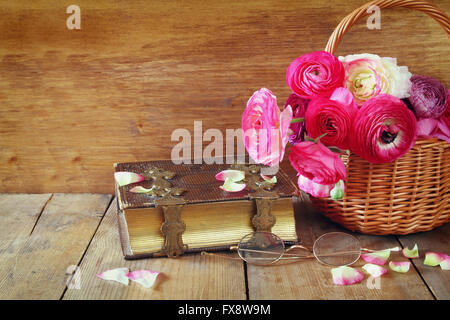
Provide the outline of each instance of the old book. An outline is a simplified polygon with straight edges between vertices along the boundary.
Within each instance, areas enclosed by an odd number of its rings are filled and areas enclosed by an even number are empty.
[[[156,256],[175,256],[183,253],[225,249],[237,244],[246,235],[254,231],[270,231],[288,243],[298,243],[291,197],[297,193],[297,187],[281,169],[276,173],[277,183],[267,185],[260,174],[260,167],[255,165],[203,164],[189,164],[175,165],[169,160],[156,161],[121,163],[115,164],[115,172],[132,172],[144,175],[145,181],[123,186],[116,185],[119,227],[122,249],[126,259]],[[215,174],[228,169],[238,169],[245,172],[246,189],[239,192],[227,192],[220,189],[223,182],[216,180]],[[129,191],[136,186],[141,186],[152,191],[146,193],[134,193]]]

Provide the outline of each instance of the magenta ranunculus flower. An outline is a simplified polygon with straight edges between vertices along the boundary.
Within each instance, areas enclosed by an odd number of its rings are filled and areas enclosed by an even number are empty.
[[[291,106],[293,113],[293,119],[300,118],[304,118],[309,101],[309,100],[300,97],[294,93],[292,93],[287,100],[284,107]],[[301,122],[291,123],[289,129],[293,132],[289,136],[289,142],[293,145],[300,142],[304,141],[305,135],[306,134],[305,123],[304,121]]]
[[[438,119],[432,118],[427,118],[419,119],[417,123],[417,134],[419,138],[436,138],[447,141],[450,144],[450,100],[449,98],[448,106],[446,110]]]
[[[317,51],[303,55],[294,60],[287,69],[286,78],[287,83],[293,92],[303,98],[322,97],[328,98],[336,88],[343,86],[345,75],[345,71],[342,63],[333,55],[325,51]]]
[[[283,159],[286,145],[288,141],[288,137],[287,133],[292,119],[292,107],[287,107],[281,112],[277,105],[276,98],[270,90],[263,88],[254,93],[247,103],[247,106],[242,115],[242,125],[244,144],[247,151],[252,159],[257,163],[273,166],[277,165]]]
[[[350,148],[349,138],[349,134],[351,130],[353,117],[358,110],[352,94],[346,88],[337,88],[333,93],[330,99],[321,97],[312,99],[308,107],[305,118],[306,120],[306,127],[309,137],[316,138],[326,133],[321,142],[328,146],[334,146],[345,150]]]
[[[317,143],[309,141],[305,141],[299,143],[292,147],[289,157],[291,164],[296,170],[299,176],[298,182],[299,188],[315,197],[328,197],[330,192],[339,181],[346,179],[346,168],[339,156],[331,151],[319,141]]]
[[[411,78],[412,85],[409,100],[418,118],[439,118],[444,113],[447,108],[447,91],[443,85],[439,81],[434,78],[420,75],[413,75]]]
[[[372,163],[384,163],[391,162],[399,158],[409,151],[414,144],[416,139],[416,134],[417,122],[414,115],[401,100],[393,96],[386,94],[381,94],[366,101],[356,114],[353,123],[351,137],[351,151],[355,153],[364,159]]]

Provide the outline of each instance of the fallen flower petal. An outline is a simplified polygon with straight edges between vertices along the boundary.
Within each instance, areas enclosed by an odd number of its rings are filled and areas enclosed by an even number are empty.
[[[160,272],[156,272],[148,270],[138,270],[129,273],[126,275],[129,279],[138,283],[144,287],[149,288],[153,287],[155,283]]]
[[[129,272],[129,268],[117,268],[113,269],[107,270],[99,274],[96,276],[104,280],[116,281],[125,285],[128,285],[129,281],[127,274]]]
[[[151,191],[153,189],[148,189],[141,186],[137,186],[132,188],[128,191],[130,192],[135,193],[147,193]]]
[[[378,277],[383,275],[387,273],[389,271],[385,268],[375,264],[367,263],[369,264],[365,264],[362,268],[363,269],[369,274],[374,277]]]
[[[242,183],[237,183],[227,178],[222,186],[220,186],[220,190],[221,189],[228,192],[239,192],[246,188],[246,184]]]
[[[443,260],[440,264],[441,269],[444,270],[450,270],[450,256],[448,255],[447,254],[445,260]]]
[[[402,254],[407,258],[419,258],[418,247],[416,243],[413,248],[414,249],[409,250],[408,248],[404,248],[402,251]]]
[[[261,174],[261,177],[267,182],[271,184],[275,184],[277,183],[277,179],[276,176],[274,176],[271,178],[265,175]]]
[[[442,253],[432,252],[426,252],[425,254],[424,265],[432,266],[436,266],[438,265],[446,259],[446,255]]]
[[[364,273],[351,267],[345,266],[335,268],[331,269],[332,276],[333,280],[333,283],[337,285],[348,285],[355,284],[361,282],[364,278]]]
[[[367,253],[362,253],[361,256],[362,259],[367,262],[378,265],[384,265],[389,257],[390,255],[390,250],[381,250],[383,251],[379,251]]]
[[[399,262],[390,261],[389,264],[389,266],[393,271],[401,273],[405,273],[408,272],[411,264],[409,261],[405,261]]]
[[[115,172],[114,174],[115,180],[119,186],[124,186],[133,183],[140,182],[144,180],[143,176],[139,174],[131,172]]]
[[[236,170],[225,170],[216,174],[215,178],[220,181],[225,181],[226,179],[230,179],[230,181],[235,182],[243,180],[245,177],[245,173],[244,171]]]

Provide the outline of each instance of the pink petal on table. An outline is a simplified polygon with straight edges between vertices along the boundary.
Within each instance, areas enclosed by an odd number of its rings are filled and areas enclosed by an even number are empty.
[[[419,258],[418,247],[416,243],[413,248],[414,249],[405,248],[402,250],[402,254],[407,258]]]
[[[408,272],[409,269],[411,264],[409,261],[404,261],[398,262],[390,261],[389,264],[389,266],[393,271],[401,273],[404,273]]]
[[[374,277],[379,277],[387,273],[388,271],[387,269],[378,265],[367,263],[361,268],[363,269],[369,274]]]
[[[362,253],[361,256],[362,259],[367,262],[378,265],[384,265],[389,257],[390,255],[390,250],[381,250],[383,251],[379,251],[367,253]]]
[[[153,189],[148,189],[141,186],[137,186],[132,188],[128,191],[130,192],[135,193],[147,193],[151,191]]]
[[[128,285],[129,281],[127,274],[129,272],[129,268],[117,268],[113,269],[107,270],[99,274],[96,276],[104,280],[116,281],[125,285]]]
[[[364,278],[364,273],[351,267],[345,266],[335,268],[331,269],[332,277],[333,279],[333,283],[337,285],[349,285],[361,282]]]
[[[155,283],[160,272],[156,272],[148,270],[139,270],[128,273],[127,276],[129,279],[138,283],[144,287],[149,288],[153,287]]]
[[[247,184],[241,183],[236,183],[228,178],[227,178],[222,186],[220,186],[220,190],[221,189],[228,192],[239,192],[245,189],[246,185]]]
[[[143,176],[139,174],[131,172],[115,172],[114,174],[115,180],[119,186],[124,186],[133,183],[140,182],[144,180]]]
[[[446,260],[447,255],[443,253],[433,252],[426,252],[425,254],[424,265],[432,266],[436,266],[438,265],[445,260]]]
[[[440,264],[442,270],[450,270],[450,256],[448,255],[447,254],[445,260],[443,260]]]
[[[243,180],[245,177],[245,173],[244,171],[236,170],[225,170],[216,174],[215,178],[220,181],[225,181],[226,179],[230,179],[230,181],[235,182]]]
[[[268,176],[261,174],[261,177],[267,182],[273,184],[277,183],[277,180],[276,176],[271,177],[271,178]]]

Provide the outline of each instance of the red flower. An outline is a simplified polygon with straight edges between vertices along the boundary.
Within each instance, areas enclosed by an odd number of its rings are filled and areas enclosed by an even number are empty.
[[[351,93],[347,89],[341,88],[337,88],[333,93],[330,99],[324,98],[315,98],[310,101],[305,117],[306,121],[306,129],[310,138],[316,138],[321,135],[326,134],[320,141],[329,146],[335,146],[341,149],[349,149],[349,134],[351,130],[353,116],[357,111],[357,107]]]
[[[300,97],[294,93],[292,93],[287,100],[284,106],[284,108],[291,106],[293,113],[293,119],[300,118],[304,118],[309,101],[309,100]],[[293,145],[300,142],[304,141],[304,137],[306,133],[305,120],[301,122],[291,123],[289,129],[293,132],[289,136],[289,142]]]
[[[356,114],[353,123],[351,137],[351,150],[364,159],[372,163],[382,163],[391,162],[399,158],[409,151],[415,142],[417,125],[415,116],[399,98],[386,94],[381,94],[366,101]]]
[[[322,97],[328,98],[337,87],[342,87],[344,82],[345,72],[343,65],[336,57],[329,53],[324,51],[317,51],[303,55],[294,60],[287,69],[286,78],[287,83],[293,92],[303,98]]]
[[[289,155],[289,159],[292,165],[299,174],[311,180],[315,183],[326,185],[335,184],[340,180],[346,180],[346,168],[339,156],[331,151],[325,146],[320,141],[316,143],[309,141],[304,141],[293,146]]]

